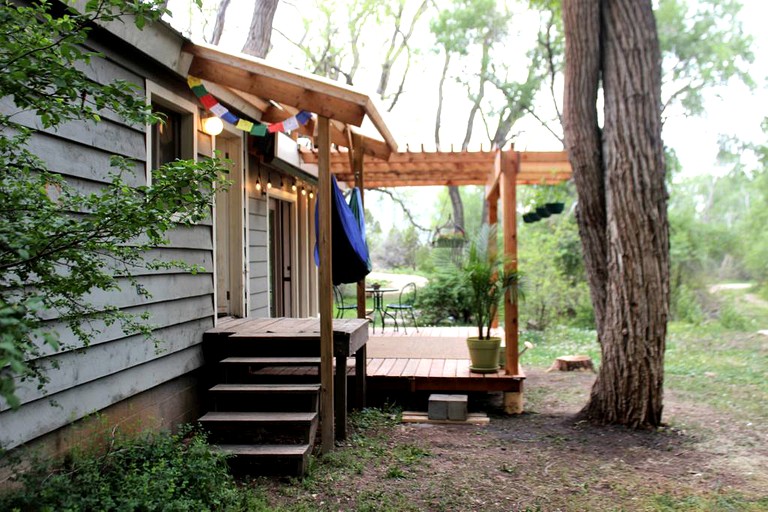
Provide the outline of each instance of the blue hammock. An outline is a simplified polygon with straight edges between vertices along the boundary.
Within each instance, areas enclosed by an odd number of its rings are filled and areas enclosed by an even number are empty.
[[[365,223],[360,192],[358,188],[353,188],[349,204],[345,202],[343,194],[338,187],[336,179],[332,174],[332,280],[334,285],[358,282],[371,272],[372,267],[365,238]],[[319,227],[318,202],[316,206],[315,218],[316,240],[319,240]],[[316,241],[315,248],[315,262],[319,267],[320,263],[318,246]]]

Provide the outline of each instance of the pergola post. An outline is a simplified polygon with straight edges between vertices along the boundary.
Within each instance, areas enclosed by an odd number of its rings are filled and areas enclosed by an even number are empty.
[[[359,133],[354,133],[350,131],[349,137],[350,141],[349,149],[351,169],[355,177],[355,186],[360,190],[361,206],[364,209],[364,162],[365,150],[363,137]],[[356,355],[356,404],[361,409],[366,406],[367,382],[366,376],[367,352],[367,345],[363,345]],[[357,295],[357,317],[362,319],[366,318],[366,289],[365,277],[358,282],[356,287]]]
[[[506,258],[505,266],[508,271],[518,271],[517,250],[516,188],[516,179],[520,164],[520,152],[509,150],[501,153],[501,172],[500,189],[503,208],[503,234],[504,250]],[[506,359],[505,370],[508,375],[519,375],[519,340],[518,305],[517,300],[513,300],[512,292],[508,290],[505,295],[504,302],[504,327],[506,347]],[[522,413],[522,381],[519,392],[506,392],[504,398],[505,412],[509,414]]]
[[[321,452],[326,453],[333,449],[335,436],[334,413],[333,365],[332,254],[331,246],[332,206],[330,164],[330,136],[329,117],[318,116],[318,135],[316,140],[318,148],[318,172],[319,230],[318,247],[320,259],[319,277],[320,347],[321,362],[320,369],[321,393]]]

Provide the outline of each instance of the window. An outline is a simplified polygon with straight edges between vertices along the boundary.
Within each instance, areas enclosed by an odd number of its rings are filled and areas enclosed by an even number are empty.
[[[198,120],[198,108],[196,103],[148,80],[146,84],[147,101],[155,112],[162,114],[165,119],[165,123],[157,123],[148,127],[146,131],[147,135],[147,182],[151,184],[151,172],[163,165],[178,159],[195,159],[197,155],[197,143],[196,128]]]
[[[165,164],[181,158],[181,126],[182,116],[178,113],[163,107],[156,103],[152,103],[152,110],[157,113],[163,114],[166,122],[152,125],[151,138],[152,147],[151,154],[151,169],[154,170]]]

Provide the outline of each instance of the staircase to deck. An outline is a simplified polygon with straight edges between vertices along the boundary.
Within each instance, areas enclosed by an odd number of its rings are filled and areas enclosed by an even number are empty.
[[[209,363],[209,377],[212,384],[208,391],[208,412],[198,420],[210,434],[209,441],[223,451],[233,455],[231,462],[240,470],[251,473],[280,473],[304,475],[314,444],[319,421],[319,371],[307,372],[308,367],[320,367],[318,340],[297,338],[283,339],[248,338],[241,335],[234,337],[225,333],[206,335],[206,358]]]

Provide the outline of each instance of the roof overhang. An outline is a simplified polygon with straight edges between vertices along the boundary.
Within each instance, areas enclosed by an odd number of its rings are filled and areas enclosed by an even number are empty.
[[[268,122],[277,122],[293,115],[299,110],[306,110],[332,120],[331,133],[332,143],[348,148],[352,130],[360,127],[367,116],[383,140],[363,136],[363,149],[368,155],[385,160],[390,153],[397,150],[397,144],[373,100],[367,95],[344,85],[313,75],[272,65],[263,60],[243,54],[228,53],[206,44],[187,42],[182,49],[186,72],[218,87],[220,91],[227,90],[236,98],[262,113],[260,120]],[[300,132],[311,137],[313,133],[313,126],[307,126]]]

